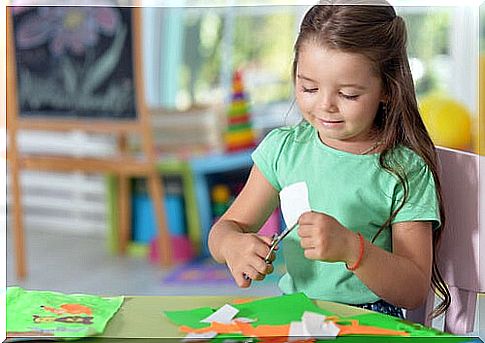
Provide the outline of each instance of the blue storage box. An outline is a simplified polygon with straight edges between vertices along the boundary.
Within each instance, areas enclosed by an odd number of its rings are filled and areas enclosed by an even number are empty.
[[[156,228],[152,202],[147,193],[134,193],[132,196],[132,224],[133,234],[132,239],[136,242],[149,244],[157,235],[158,231]],[[165,201],[164,201],[168,227],[169,231],[172,236],[180,236],[186,234],[185,215],[183,197],[179,195],[165,194]]]

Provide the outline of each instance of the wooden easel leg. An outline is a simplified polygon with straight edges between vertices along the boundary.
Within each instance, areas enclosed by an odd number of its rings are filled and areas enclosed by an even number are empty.
[[[130,239],[131,231],[131,217],[130,194],[130,179],[125,175],[119,175],[118,178],[119,191],[118,198],[118,204],[119,226],[118,230],[119,236],[119,251],[121,255],[126,253],[128,243]]]
[[[14,217],[13,230],[14,245],[16,264],[16,273],[19,280],[25,279],[26,273],[25,242],[23,220],[23,212],[21,195],[20,174],[19,176],[20,171],[18,167],[18,162],[16,157],[12,156],[12,160],[10,172],[12,173],[12,185],[13,207],[13,213]]]
[[[155,170],[149,174],[147,178],[148,184],[148,188],[154,209],[155,216],[158,234],[158,238],[160,257],[160,262],[161,266],[168,266],[172,264],[172,250],[170,237],[168,229],[164,204],[162,201],[164,197],[163,187],[160,175]]]
[[[131,234],[131,203],[130,199],[131,193],[129,176],[122,173],[118,174],[118,175],[118,186],[119,191],[118,198],[118,206],[119,226],[118,230],[119,236],[119,250],[120,254],[126,254],[127,247]],[[121,133],[118,137],[117,141],[118,149],[122,155],[126,154],[128,150],[128,138],[125,133]]]

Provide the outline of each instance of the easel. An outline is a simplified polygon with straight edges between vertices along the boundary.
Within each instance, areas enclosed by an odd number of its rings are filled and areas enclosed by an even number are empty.
[[[149,114],[144,99],[141,58],[141,24],[139,8],[132,8],[132,32],[135,90],[137,116],[135,120],[93,120],[42,118],[20,118],[17,97],[17,87],[15,55],[15,47],[13,37],[13,18],[7,7],[7,125],[9,138],[8,157],[12,179],[13,218],[14,222],[13,227],[14,247],[16,262],[16,272],[19,279],[26,278],[26,266],[20,173],[22,169],[67,172],[77,171],[113,174],[117,176],[119,193],[119,225],[118,230],[119,248],[121,255],[126,252],[131,230],[130,177],[143,176],[147,178],[149,193],[155,208],[155,217],[159,235],[160,257],[160,264],[165,267],[172,263],[171,245],[166,220],[164,205],[162,201],[164,194],[160,176],[156,169],[156,156],[151,129]],[[114,157],[101,159],[91,158],[64,157],[41,155],[23,155],[19,152],[17,144],[17,132],[22,129],[59,131],[80,130],[95,133],[108,133],[117,135],[119,155]],[[136,159],[128,154],[127,137],[130,133],[141,135],[143,159]]]

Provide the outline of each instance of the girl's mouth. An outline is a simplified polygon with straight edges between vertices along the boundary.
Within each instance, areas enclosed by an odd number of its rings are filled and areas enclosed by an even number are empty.
[[[336,127],[341,125],[345,122],[342,120],[332,120],[318,119],[318,120],[323,126],[328,127]]]

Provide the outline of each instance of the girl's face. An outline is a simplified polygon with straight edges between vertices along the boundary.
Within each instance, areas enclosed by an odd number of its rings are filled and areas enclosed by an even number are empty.
[[[306,42],[300,48],[295,77],[296,83],[296,100],[304,118],[317,129],[320,139],[325,143],[336,148],[356,153],[373,141],[373,123],[379,106],[379,102],[384,100],[382,81],[372,67],[372,63],[362,54],[350,53],[324,48],[316,44]]]

